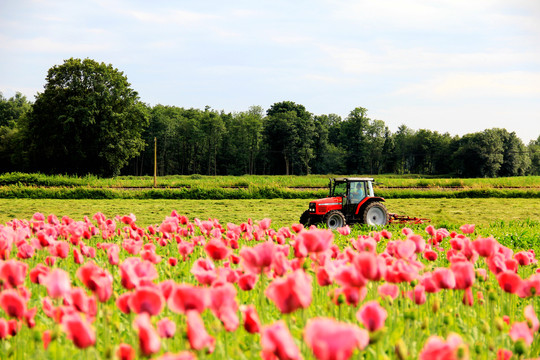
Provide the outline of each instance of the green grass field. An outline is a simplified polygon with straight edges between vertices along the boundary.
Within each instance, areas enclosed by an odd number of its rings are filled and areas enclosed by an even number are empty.
[[[338,177],[342,175],[281,176],[257,175],[231,176],[206,176],[205,175],[190,175],[157,176],[157,187],[240,187],[257,186],[280,187],[327,187],[329,177]],[[540,176],[505,177],[497,178],[475,178],[471,179],[463,178],[435,177],[410,174],[406,175],[349,175],[353,176],[365,176],[374,177],[379,187],[409,187],[432,188],[460,187],[472,189],[485,188],[540,188]],[[51,176],[39,174],[11,173],[0,174],[0,185],[58,186],[73,187],[97,187],[104,188],[145,187],[152,188],[154,181],[153,176],[121,176],[113,178],[100,178],[90,175],[82,177],[62,175]]]
[[[99,211],[110,217],[132,213],[136,215],[138,224],[142,226],[159,223],[174,209],[192,219],[196,217],[201,219],[216,218],[225,224],[229,222],[236,223],[246,222],[249,217],[255,221],[269,217],[278,226],[288,226],[299,221],[300,214],[307,208],[309,200],[293,199],[227,200],[117,200],[67,200],[45,199],[0,199],[0,223],[4,223],[14,218],[29,219],[36,211],[46,215],[53,213],[60,217],[65,215],[75,219],[81,219],[85,216],[91,216]],[[486,199],[389,199],[385,203],[389,212],[420,217],[431,218],[433,226],[459,226],[465,223],[472,223],[483,226],[501,222],[524,221],[540,222],[540,199],[507,199],[490,198]]]

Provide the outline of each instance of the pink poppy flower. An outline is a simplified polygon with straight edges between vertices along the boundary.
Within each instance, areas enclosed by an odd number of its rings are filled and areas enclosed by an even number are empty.
[[[41,284],[47,287],[47,291],[49,296],[53,298],[59,298],[63,297],[70,292],[71,288],[71,283],[69,275],[66,271],[56,268],[46,275],[41,278]]]
[[[419,284],[417,285],[416,285],[414,289],[410,292],[409,297],[414,301],[416,305],[421,305],[425,303],[427,299],[426,297],[426,293],[425,288],[423,285]]]
[[[414,242],[416,247],[415,249],[415,253],[423,253],[426,248],[426,243],[424,238],[420,235],[412,234],[407,237],[407,239],[412,241]]]
[[[442,338],[438,336],[434,335],[429,337],[419,355],[419,360],[451,360],[458,359],[457,353],[460,346],[465,346],[460,336],[456,334],[450,334],[446,341]]]
[[[264,242],[252,247],[245,246],[240,250],[239,254],[242,261],[242,265],[245,269],[247,271],[257,274],[259,274],[270,268],[276,251],[276,246],[274,242],[270,241],[266,241]]]
[[[131,293],[127,292],[120,295],[118,297],[115,302],[119,310],[125,314],[127,314],[131,313],[131,310],[129,304],[129,300],[131,296]]]
[[[161,356],[157,358],[154,359],[156,360],[195,360],[197,359],[195,355],[194,355],[188,351],[182,351],[180,352],[175,354],[167,352]]]
[[[423,256],[426,260],[430,261],[434,261],[436,260],[438,256],[437,252],[434,251],[430,249],[424,251]]]
[[[212,259],[217,261],[226,259],[232,252],[232,250],[226,246],[222,240],[217,238],[213,238],[204,247],[205,251]]]
[[[475,277],[475,273],[473,264],[467,261],[459,261],[461,262],[452,263],[450,267],[455,277],[455,289],[465,289],[471,287],[474,283]]]
[[[161,346],[161,342],[158,334],[152,325],[149,314],[147,313],[140,313],[134,321],[134,327],[138,330],[139,342],[140,350],[143,355],[148,356],[153,354],[159,351]]]
[[[26,311],[27,306],[26,301],[15,289],[8,289],[0,293],[0,306],[8,316],[17,318],[22,319]]]
[[[48,346],[52,339],[52,334],[51,330],[44,330],[42,334],[42,341],[44,350],[47,350]],[[0,337],[1,339],[1,335]]]
[[[145,312],[152,316],[153,315],[158,315],[162,310],[165,304],[165,300],[161,293],[152,287],[146,286],[141,286],[134,291],[131,295],[128,300],[128,304],[131,311],[138,314]]]
[[[472,289],[473,288],[469,287],[464,290],[464,296],[462,301],[463,303],[464,304],[468,306],[473,306],[474,304],[474,298],[473,294]]]
[[[388,283],[385,283],[378,286],[378,294],[383,298],[388,296],[389,297],[393,299],[396,299],[399,294],[399,287],[396,285]]]
[[[368,280],[358,271],[357,267],[349,265],[342,265],[336,269],[333,275],[333,279],[339,284],[343,286],[360,288],[365,286],[367,284]]]
[[[313,318],[308,321],[304,330],[304,339],[307,344],[312,350],[316,358],[320,360],[345,360],[350,358],[355,349],[363,349],[369,344],[369,335],[366,330],[362,329],[355,325],[346,323],[339,322],[330,318]]]
[[[401,259],[410,260],[415,259],[416,247],[416,243],[413,241],[409,239],[402,241],[395,241],[393,242],[394,246],[394,256],[397,258]]]
[[[454,273],[451,269],[447,268],[436,268],[432,274],[432,278],[438,288],[443,289],[454,289],[456,285],[456,279]]]
[[[503,271],[497,275],[497,280],[500,286],[504,291],[512,294],[517,293],[522,285],[522,280],[519,275],[511,271]]]
[[[152,263],[148,261],[141,260],[141,258],[135,257],[131,257],[126,259],[121,263],[119,267],[121,275],[121,280],[122,284],[126,289],[130,290],[138,286],[143,281],[151,281],[155,280],[158,276],[157,271]]]
[[[187,335],[191,348],[195,350],[201,350],[206,348],[209,353],[213,353],[215,346],[215,339],[207,333],[204,323],[198,311],[191,310],[187,312],[186,316],[187,328]]]
[[[244,291],[248,291],[252,290],[255,286],[258,280],[258,275],[255,273],[248,272],[248,273],[243,274],[239,277],[238,282],[240,289]]]
[[[176,331],[176,325],[174,322],[167,318],[162,318],[164,319],[159,320],[157,324],[157,329],[158,333],[161,338],[172,338],[174,335]]]
[[[315,228],[298,233],[294,245],[295,253],[297,257],[306,257],[308,253],[317,253],[322,252],[328,249],[332,245],[334,238],[333,231],[324,229],[319,229]]]
[[[118,359],[119,360],[131,360],[135,359],[136,354],[135,350],[131,345],[124,343],[120,343],[116,351],[116,355]]]
[[[302,359],[300,352],[284,321],[280,320],[270,325],[263,327],[261,331],[261,343],[262,349],[261,354],[261,358],[265,360],[271,360],[275,359],[282,360],[298,360]]]
[[[101,268],[92,261],[88,262],[77,270],[76,275],[83,284],[95,294],[100,302],[106,302],[111,297],[113,289],[112,287],[113,279],[112,275],[107,271]]]
[[[540,323],[538,318],[532,305],[527,305],[524,310],[524,314],[526,319],[530,323],[532,332],[535,333],[540,329]]]
[[[194,310],[201,314],[205,310],[209,303],[208,293],[207,289],[194,286],[190,284],[178,284],[174,286],[168,299],[168,305],[171,311],[178,313],[185,314],[190,310]]]
[[[76,347],[82,349],[86,348],[95,344],[96,340],[95,332],[87,322],[82,319],[78,313],[71,313],[65,314],[62,318],[62,325],[69,339],[71,339]]]
[[[479,238],[472,242],[472,246],[473,248],[480,256],[485,257],[489,257],[495,253],[497,251],[499,244],[494,238],[488,237],[490,238]]]
[[[512,351],[505,349],[500,349],[497,351],[497,355],[496,360],[510,360],[513,354]]]
[[[312,300],[312,290],[311,277],[301,270],[297,270],[284,277],[273,280],[265,290],[265,295],[271,300],[272,300],[282,313],[290,313],[299,308],[307,308],[310,304]]]
[[[377,331],[383,327],[387,316],[387,311],[376,301],[369,301],[363,305],[357,313],[356,316],[359,322],[363,324],[365,328],[371,332]]]
[[[244,328],[247,332],[252,333],[259,333],[261,326],[260,320],[258,314],[254,305],[241,305],[240,309],[243,315],[244,321]]]
[[[96,315],[97,311],[97,306],[96,301],[94,297],[87,296],[85,291],[81,287],[77,287],[71,289],[71,290],[64,299],[64,304],[73,306],[77,311],[84,313],[91,317]]]
[[[354,256],[352,262],[357,269],[359,270],[363,277],[369,280],[375,281],[379,281],[385,276],[387,269],[386,262],[382,257],[370,252],[360,252]]]
[[[30,271],[29,275],[31,282],[36,284],[40,284],[40,280],[42,277],[50,272],[50,268],[40,263],[39,263]]]
[[[209,306],[212,313],[222,321],[226,330],[230,332],[235,331],[239,325],[239,321],[237,313],[238,305],[235,298],[237,292],[235,286],[229,283],[225,283],[218,286],[212,287],[210,290],[210,302]]]
[[[338,233],[344,236],[347,236],[351,234],[351,230],[349,226],[347,225],[343,227],[341,227],[336,229]]]
[[[0,262],[0,278],[8,287],[15,288],[18,286],[23,284],[28,270],[28,264],[15,260],[8,260],[4,262]]]
[[[28,259],[33,257],[35,252],[34,247],[27,243],[24,243],[19,246],[18,245],[18,250],[17,257],[21,259]]]
[[[473,224],[464,224],[459,228],[463,233],[464,234],[470,234],[474,233],[475,229],[475,225]]]
[[[191,273],[194,275],[198,282],[204,285],[211,285],[217,278],[217,273],[214,266],[213,262],[209,259],[200,258],[196,260],[191,269]]]
[[[521,338],[527,345],[531,345],[534,339],[532,330],[528,326],[527,322],[516,322],[514,323],[513,323],[509,333],[513,341],[517,341]]]

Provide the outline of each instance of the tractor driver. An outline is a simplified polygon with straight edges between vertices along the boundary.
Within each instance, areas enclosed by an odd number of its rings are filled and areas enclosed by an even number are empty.
[[[359,183],[353,184],[355,183],[351,184],[350,199],[351,203],[359,203],[365,196],[364,194],[363,183],[357,182]]]

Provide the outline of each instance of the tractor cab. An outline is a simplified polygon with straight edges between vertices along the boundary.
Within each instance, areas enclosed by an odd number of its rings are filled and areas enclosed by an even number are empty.
[[[363,223],[374,226],[385,226],[388,222],[388,213],[385,207],[382,203],[385,199],[374,196],[373,186],[374,178],[348,177],[343,178],[331,178],[329,184],[329,197],[312,201],[310,202],[309,207],[301,216],[300,221],[304,226],[308,226],[312,224],[322,223],[326,224],[328,228],[334,229],[347,225],[345,224]]]

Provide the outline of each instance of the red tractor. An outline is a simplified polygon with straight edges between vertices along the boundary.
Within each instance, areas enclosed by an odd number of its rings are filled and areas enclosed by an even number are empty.
[[[381,197],[374,196],[373,185],[374,178],[362,178],[348,177],[346,178],[331,178],[329,185],[329,197],[309,202],[309,208],[300,216],[300,223],[307,227],[313,224],[324,223],[330,229],[334,230],[347,224],[362,223],[374,226],[384,226],[389,223],[390,217],[386,208],[382,203],[386,201]]]

